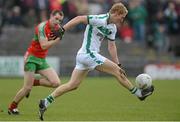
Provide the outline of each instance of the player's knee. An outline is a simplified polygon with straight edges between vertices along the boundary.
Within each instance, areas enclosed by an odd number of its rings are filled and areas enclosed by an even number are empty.
[[[126,79],[126,75],[125,72],[124,72],[121,70],[119,70],[119,74],[118,74],[124,81]]]
[[[119,69],[116,69],[113,73],[113,74],[115,77],[119,77],[121,74]]]
[[[73,83],[69,83],[68,85],[68,89],[71,90],[76,90],[78,88],[78,84]]]
[[[60,86],[60,82],[53,82],[52,85],[53,88],[58,88],[56,87]]]
[[[123,72],[119,69],[118,69],[114,72],[114,76],[117,77],[121,77],[123,80],[125,77],[125,76]]]
[[[79,87],[75,85],[70,85],[69,89],[70,87],[70,90],[75,90]]]
[[[74,90],[78,89],[78,86],[76,86],[71,89],[72,90]]]
[[[28,87],[24,87],[23,90],[28,93],[31,91],[32,87],[30,86],[26,86]]]

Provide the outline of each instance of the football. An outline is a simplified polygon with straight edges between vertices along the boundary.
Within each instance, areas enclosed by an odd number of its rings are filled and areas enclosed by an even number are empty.
[[[152,79],[150,75],[143,73],[144,74],[139,74],[136,78],[135,82],[137,87],[141,89],[144,89],[151,86],[152,84]]]

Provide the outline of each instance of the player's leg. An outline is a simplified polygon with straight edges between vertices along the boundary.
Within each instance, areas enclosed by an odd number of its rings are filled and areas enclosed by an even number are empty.
[[[39,59],[38,61],[40,62],[37,64],[36,73],[40,74],[44,77],[39,79],[34,79],[33,87],[34,86],[40,86],[51,87],[55,88],[59,86],[60,84],[60,80],[57,74],[54,69],[50,67],[48,63],[47,63],[45,59]],[[28,98],[30,94],[29,92],[26,96],[26,98]],[[32,57],[35,58],[36,61],[37,59],[36,57]]]
[[[63,84],[54,90],[51,94],[52,95],[49,95],[46,99],[47,101],[47,106],[48,104],[48,103],[52,103],[54,101],[49,100],[51,101],[48,101],[48,98],[49,96],[53,98],[53,100],[59,96],[60,96],[65,93],[69,91],[77,89],[81,82],[86,76],[88,72],[88,70],[82,70],[74,69],[73,71],[70,79],[67,83]]]
[[[116,64],[108,59],[107,58],[103,64],[96,67],[95,69],[102,72],[105,72],[112,75],[116,77],[120,84],[122,85],[129,90],[133,88],[134,87],[130,81],[129,81],[125,75],[124,76],[122,71],[121,73],[121,68]]]
[[[38,71],[37,73],[41,74],[42,76],[42,78],[38,79],[35,78],[33,84],[33,86],[40,86],[51,87],[55,88],[59,86],[61,83],[59,78],[57,74],[54,70],[53,68],[49,68],[47,69]],[[30,94],[30,91],[26,96],[26,98],[29,98]]]
[[[41,74],[44,78],[39,79],[39,82],[36,78],[36,82],[35,80],[34,85],[44,86],[47,87],[51,87],[55,88],[59,86],[61,84],[60,79],[58,76],[58,75],[53,68],[49,67],[49,68],[43,70],[39,70],[37,73]]]
[[[86,55],[80,54],[79,56],[79,53],[76,57],[76,66],[73,71],[71,75],[71,77],[69,81],[69,82],[66,83],[60,86],[55,90],[54,91],[50,96],[53,96],[51,97],[55,98],[62,95],[62,94],[72,90],[76,89],[84,78],[85,78],[89,71],[90,67],[91,66],[85,65],[83,64],[88,63],[90,63],[87,59]]]
[[[86,76],[88,74],[89,70],[82,70],[74,69],[73,71],[70,79],[69,82],[66,83],[61,86],[60,86],[52,92],[51,96],[52,94],[53,98],[55,98],[62,95],[63,94],[67,92],[72,90],[77,89],[81,82]]]
[[[12,103],[9,105],[8,112],[10,114],[19,114],[19,112],[17,108],[19,103],[20,103],[20,102],[24,97],[25,96],[31,91],[34,79],[35,66],[36,68],[35,64],[31,63],[27,63],[26,66],[27,69],[24,74],[24,83],[23,87],[19,90],[14,98]]]
[[[41,100],[40,99],[39,108],[39,117],[42,121],[43,119],[43,115],[46,110],[46,109],[55,99],[56,98],[59,96],[60,96],[69,91],[71,91],[77,89],[81,82],[86,76],[88,74],[88,70],[82,70],[74,69],[72,74],[71,77],[70,81],[64,84],[63,84],[57,88],[48,96],[45,99]]]
[[[41,63],[38,63],[36,71],[38,72],[35,72],[43,76],[43,78],[39,79],[35,79],[34,82],[33,86],[39,86],[52,87],[54,88],[59,86],[60,84],[60,80],[57,74],[53,68],[49,66],[49,65],[45,59],[39,59],[37,60]]]
[[[96,67],[97,70],[100,71],[105,72],[112,75],[116,77],[119,83],[130,91],[131,91],[131,93],[135,94],[138,98],[142,98],[143,97],[142,101],[143,99],[144,101],[144,96],[148,95],[148,96],[152,93],[154,89],[152,88],[148,88],[150,89],[146,90],[146,95],[145,93],[142,97],[142,93],[143,91],[135,87],[134,86],[127,78],[124,74],[123,70],[116,64],[108,59],[107,58],[103,64]]]

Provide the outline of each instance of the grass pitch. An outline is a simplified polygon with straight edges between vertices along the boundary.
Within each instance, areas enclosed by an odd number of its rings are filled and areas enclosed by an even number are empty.
[[[116,79],[111,77],[89,77],[84,80],[80,86],[76,91],[70,92],[57,99],[48,109],[45,114],[45,120],[50,121],[132,121],[130,120],[139,121],[180,121],[180,81],[176,80],[172,80],[170,81],[166,80],[156,81],[152,81],[155,87],[155,91],[153,95],[149,97],[143,102],[139,101],[136,97],[130,94],[129,92],[116,82]],[[23,79],[19,78],[0,78],[0,107],[3,111],[0,112],[0,121],[38,121],[38,101],[51,93],[53,89],[40,87],[34,87],[32,91],[29,99],[24,98],[19,107],[21,115],[15,116],[7,114],[7,108],[12,99],[16,93],[23,84]],[[67,82],[68,78],[62,78],[62,82]]]

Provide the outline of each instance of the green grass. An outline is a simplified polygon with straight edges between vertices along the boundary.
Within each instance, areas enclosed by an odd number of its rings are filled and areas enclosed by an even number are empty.
[[[166,80],[160,81],[152,81],[155,86],[155,91],[153,95],[148,98],[143,102],[139,101],[135,96],[131,95],[128,91],[118,84],[114,78],[108,77],[90,77],[85,79],[77,90],[66,94],[59,98],[50,106],[45,114],[45,120],[54,121],[89,121],[129,121],[133,120],[138,121],[142,120],[151,121],[175,121],[180,120],[180,85],[180,81],[176,80],[172,80],[170,81]],[[7,108],[12,99],[23,83],[23,79],[17,78],[13,78],[9,79],[5,78],[0,78],[0,108],[4,110],[4,112],[0,112],[0,121],[24,121],[29,120],[34,121],[38,121],[38,115],[37,117],[38,107],[38,100],[45,97],[54,90],[52,89],[40,87],[34,87],[32,91],[29,99],[24,99],[19,106],[19,109],[22,115],[16,116],[11,116],[7,114]],[[67,82],[68,78],[62,78],[62,82]]]

